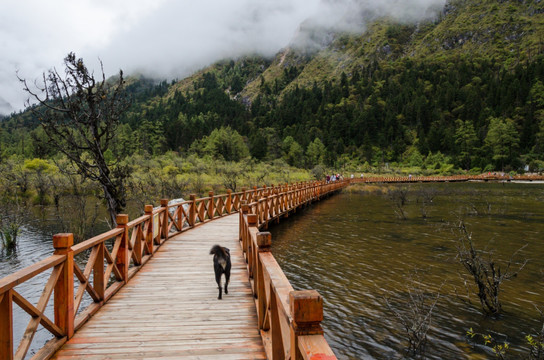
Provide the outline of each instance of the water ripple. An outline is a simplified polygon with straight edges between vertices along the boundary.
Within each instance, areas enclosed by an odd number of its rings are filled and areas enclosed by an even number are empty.
[[[426,355],[431,359],[467,358],[474,355],[491,356],[488,348],[468,343],[464,333],[470,328],[482,332],[492,332],[499,340],[503,334],[514,347],[513,354],[522,353],[523,336],[538,328],[538,320],[533,305],[541,305],[544,293],[540,271],[544,266],[544,249],[540,243],[540,236],[544,231],[544,222],[537,223],[534,219],[544,220],[544,204],[536,202],[533,196],[515,196],[521,192],[531,192],[520,185],[494,193],[478,185],[476,190],[467,184],[450,184],[442,186],[443,196],[439,195],[427,209],[427,220],[422,220],[419,205],[412,196],[407,206],[408,220],[398,220],[387,197],[376,195],[342,194],[308,208],[304,213],[271,228],[273,239],[273,253],[295,289],[316,289],[325,299],[325,316],[323,324],[327,338],[340,359],[399,359],[406,355],[406,334],[391,310],[384,304],[387,297],[395,311],[405,312],[409,295],[412,274],[417,273],[419,284],[426,295],[433,296],[440,291],[440,297],[433,313]],[[477,297],[473,294],[467,302],[465,289],[459,274],[462,270],[455,257],[455,246],[449,231],[440,231],[453,208],[474,195],[477,189],[484,189],[486,195],[495,208],[508,207],[496,216],[469,217],[466,221],[481,247],[497,248],[496,255],[500,257],[513,252],[524,244],[529,242],[531,261],[516,280],[503,284],[504,315],[499,319],[489,319],[481,314]],[[525,209],[531,209],[531,221],[527,223],[528,216],[519,216]]]

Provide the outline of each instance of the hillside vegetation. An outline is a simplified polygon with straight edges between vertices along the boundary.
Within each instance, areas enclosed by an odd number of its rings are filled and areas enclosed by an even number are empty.
[[[295,44],[280,51],[274,59],[267,59],[254,55],[220,62],[179,81],[158,82],[142,77],[130,79],[128,90],[133,99],[132,106],[123,118],[111,157],[125,160],[135,154],[157,156],[170,151],[222,158],[227,161],[241,161],[249,156],[261,161],[282,160],[292,166],[309,168],[323,166],[365,171],[399,167],[430,173],[466,170],[479,171],[502,171],[543,170],[544,164],[544,3],[538,0],[524,1],[449,1],[436,19],[420,23],[400,23],[383,17],[368,24],[364,33],[326,33],[322,49],[309,49]],[[28,111],[1,120],[0,155],[2,159],[17,155],[27,158],[50,158],[56,155],[55,146],[47,143],[43,132]],[[300,32],[325,31],[302,26]]]

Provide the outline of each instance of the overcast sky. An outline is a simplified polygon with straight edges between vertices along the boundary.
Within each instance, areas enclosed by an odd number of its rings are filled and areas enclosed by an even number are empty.
[[[91,68],[97,68],[99,57],[104,64],[106,75],[112,75],[122,69],[125,73],[140,72],[162,79],[181,78],[196,70],[225,57],[234,57],[248,53],[257,53],[271,56],[291,43],[303,21],[344,30],[364,31],[364,24],[359,14],[370,11],[380,15],[389,15],[405,21],[414,21],[431,16],[445,4],[445,0],[207,0],[0,0],[0,115],[23,109],[26,96],[15,74],[31,81],[39,79],[42,73],[54,67],[62,71],[62,59],[72,50]]]

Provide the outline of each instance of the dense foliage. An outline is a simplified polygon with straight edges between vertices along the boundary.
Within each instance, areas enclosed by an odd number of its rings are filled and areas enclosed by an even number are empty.
[[[194,84],[196,90],[184,94],[176,90],[171,97],[163,97],[171,86],[165,83],[151,84],[145,78],[132,84],[135,103],[122,121],[112,151],[122,158],[135,153],[158,155],[170,150],[206,153],[237,161],[247,155],[246,146],[258,160],[283,158],[291,165],[312,167],[321,162],[332,166],[344,155],[359,162],[380,166],[387,162],[397,162],[422,167],[428,154],[443,154],[449,156],[458,168],[488,170],[519,170],[525,163],[539,169],[544,156],[544,57],[539,57],[531,62],[507,69],[498,61],[483,58],[471,59],[467,57],[446,62],[416,62],[406,59],[391,63],[376,63],[349,76],[343,73],[338,81],[328,81],[321,87],[316,84],[309,88],[295,88],[279,97],[264,90],[248,108],[228,94],[214,72],[205,73],[200,82]],[[29,157],[48,157],[55,154],[56,149],[43,141],[43,132],[26,112],[2,122],[2,155],[19,154]],[[218,137],[228,129],[230,134],[223,136],[223,148],[217,148]],[[137,91],[148,94],[141,101]]]
[[[466,170],[479,171],[541,171],[544,166],[544,47],[537,35],[544,12],[539,1],[476,1],[450,0],[437,20],[418,24],[401,24],[382,19],[370,25],[366,34],[335,34],[332,41],[317,53],[309,54],[295,48],[284,50],[272,61],[256,56],[220,62],[180,81],[158,82],[141,77],[129,79],[126,89],[133,100],[131,108],[123,116],[108,154],[110,161],[125,159],[134,154],[157,156],[172,151],[219,157],[229,161],[238,161],[249,156],[261,161],[281,159],[293,166],[311,168],[318,165],[367,171],[401,166],[427,173]],[[45,141],[46,136],[31,113],[23,111],[0,121],[0,160],[17,154],[26,158],[53,158],[58,149]]]

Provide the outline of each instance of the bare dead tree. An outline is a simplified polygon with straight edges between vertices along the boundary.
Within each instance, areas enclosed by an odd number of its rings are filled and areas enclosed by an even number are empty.
[[[21,204],[17,195],[16,195],[11,198],[9,203],[0,202],[0,244],[9,254],[17,250],[18,240],[18,235],[19,235],[24,222],[24,208]]]
[[[523,260],[516,269],[512,269],[516,255],[528,245],[526,245],[514,252],[508,261],[505,266],[501,267],[492,257],[493,253],[481,250],[477,250],[472,239],[472,235],[467,229],[463,220],[460,220],[458,224],[454,229],[456,238],[457,258],[459,261],[472,277],[478,289],[478,295],[483,311],[488,314],[497,314],[501,312],[500,290],[502,283],[515,277],[525,266],[528,261],[527,259]]]
[[[394,209],[395,213],[399,219],[405,220],[407,219],[406,214],[404,207],[408,200],[408,189],[404,187],[402,188],[397,188],[393,190],[390,190],[388,194],[389,198],[392,202]]]
[[[39,120],[50,141],[55,144],[57,150],[66,155],[78,169],[81,175],[100,184],[113,225],[116,215],[126,206],[126,199],[124,181],[128,175],[128,170],[117,162],[107,160],[105,154],[115,136],[116,129],[122,114],[128,107],[128,101],[124,89],[124,80],[122,70],[115,80],[106,81],[101,61],[101,79],[96,79],[94,75],[74,53],[69,53],[64,60],[65,70],[63,75],[54,68],[43,74],[42,84],[35,83],[31,88],[25,79],[19,78],[25,91],[39,104],[30,107],[34,114]]]
[[[27,210],[27,206],[20,195],[22,188],[19,176],[14,176],[14,169],[24,172],[22,167],[17,166],[14,162],[9,161],[4,163],[0,164],[0,250],[4,249],[9,253],[16,251],[17,247],[18,236],[24,223],[24,216]],[[27,182],[25,177],[24,185],[26,190]]]
[[[425,220],[427,217],[427,208],[433,203],[434,199],[438,194],[438,191],[433,187],[423,187],[425,188],[421,188],[418,192],[418,200],[421,204],[421,210],[422,216]]]
[[[66,161],[56,162],[57,167],[62,175],[57,181],[63,181],[62,187],[69,190],[63,194],[64,201],[58,203],[55,208],[57,221],[64,231],[73,233],[76,241],[81,241],[91,234],[99,222],[99,204],[95,201],[91,201],[91,195],[99,190],[97,184],[83,178],[76,170],[73,164]]]
[[[408,354],[417,358],[425,358],[425,349],[427,341],[427,334],[431,326],[432,314],[440,296],[440,291],[435,294],[426,292],[423,287],[416,271],[414,274],[409,276],[406,287],[408,298],[403,300],[396,300],[400,305],[394,306],[389,298],[384,298],[385,304],[394,315],[405,330],[408,341]]]

